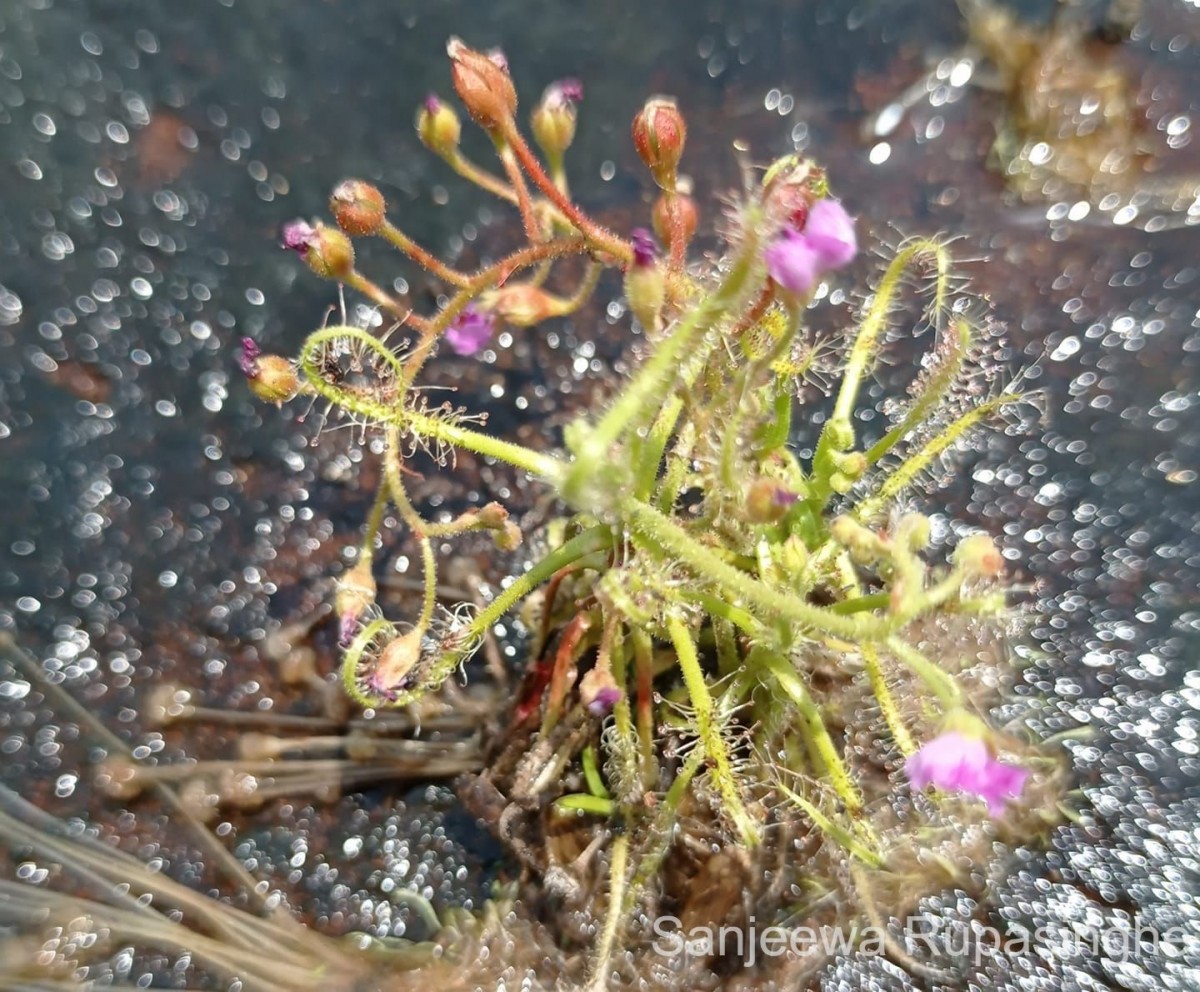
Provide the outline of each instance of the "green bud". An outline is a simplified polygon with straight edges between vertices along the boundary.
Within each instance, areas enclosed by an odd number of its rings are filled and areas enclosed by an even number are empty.
[[[461,134],[461,123],[455,111],[436,96],[431,94],[424,102],[416,117],[416,128],[421,141],[428,148],[443,157],[449,157],[457,152]]]
[[[968,576],[980,578],[996,578],[1002,574],[1005,566],[1003,557],[990,536],[985,534],[973,534],[959,543],[954,559]]]

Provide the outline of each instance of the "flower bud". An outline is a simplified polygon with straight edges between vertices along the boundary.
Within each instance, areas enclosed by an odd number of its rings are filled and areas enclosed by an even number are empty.
[[[498,550],[505,552],[512,552],[521,546],[523,535],[519,527],[515,522],[508,520],[500,528],[493,531],[494,542]]]
[[[807,567],[809,560],[808,549],[801,536],[792,534],[783,543],[780,558],[780,563],[786,575],[794,578],[800,576]]]
[[[509,514],[507,510],[502,504],[493,501],[475,511],[478,522],[481,527],[492,530],[501,529],[509,519]]]
[[[979,578],[996,578],[1002,574],[1005,566],[1004,559],[991,537],[985,534],[974,534],[960,542],[955,553],[955,563],[959,565],[967,575]]]
[[[824,171],[814,163],[797,154],[789,154],[774,162],[768,169],[763,180],[763,186],[766,204],[771,216],[787,223],[798,231],[804,230],[811,204],[826,194],[827,184]]]
[[[423,633],[416,628],[406,633],[398,635],[385,646],[368,678],[369,687],[379,695],[390,696],[404,688],[409,676],[421,658]]]
[[[859,523],[848,515],[839,515],[830,523],[830,534],[834,541],[847,549],[853,559],[861,563],[867,563],[886,556],[888,550],[886,544],[875,532]]]
[[[517,105],[517,95],[503,58],[469,49],[458,37],[451,37],[447,45],[447,53],[452,61],[452,79],[455,90],[473,119],[487,130],[496,129],[513,118]]]
[[[650,332],[660,329],[660,317],[666,294],[666,280],[661,266],[657,263],[655,246],[649,234],[644,228],[634,229],[631,235],[634,249],[633,262],[626,270],[624,282],[625,294],[631,310],[643,329]]]
[[[591,714],[598,717],[606,716],[620,699],[622,694],[615,682],[609,669],[597,667],[588,671],[581,679],[579,688],[581,701]]]
[[[343,232],[319,223],[314,227],[299,219],[285,224],[280,242],[285,249],[297,252],[317,275],[327,278],[342,279],[351,273],[354,263],[354,250],[349,238]]]
[[[301,385],[297,372],[290,361],[278,355],[263,355],[257,343],[249,337],[242,339],[242,349],[239,359],[239,365],[253,393],[261,400],[279,405],[292,399],[299,392]]]
[[[332,192],[329,204],[330,210],[341,229],[352,236],[369,236],[377,234],[385,221],[386,203],[380,191],[373,185],[361,180],[348,179],[338,184]]]
[[[578,79],[564,79],[552,84],[546,89],[540,102],[531,115],[530,125],[535,139],[539,146],[552,162],[558,161],[572,143],[575,135],[577,114],[576,105],[582,98],[582,85]]]
[[[745,518],[751,523],[757,524],[774,523],[781,519],[798,499],[797,494],[789,490],[775,479],[760,477],[751,482],[747,489],[745,503]]]
[[[677,230],[685,246],[690,243],[694,236],[698,225],[698,209],[693,198],[684,194],[676,192],[662,194],[656,200],[652,208],[652,226],[657,237],[665,244],[671,244],[673,232]]]
[[[527,327],[561,314],[561,301],[539,287],[526,283],[511,283],[489,294],[483,305],[513,327]]]
[[[339,619],[339,642],[343,648],[350,644],[359,621],[365,611],[375,604],[377,593],[377,586],[372,574],[370,561],[364,558],[342,576],[337,585],[334,597],[335,612]]]
[[[674,100],[666,97],[652,97],[635,117],[632,124],[632,136],[635,147],[641,159],[650,170],[659,186],[668,190],[674,190],[678,165],[682,155],[686,138],[686,123]]]
[[[928,516],[918,513],[910,513],[903,516],[898,523],[896,529],[897,539],[912,552],[919,552],[928,546],[931,539],[931,522]]]
[[[832,456],[832,461],[838,471],[852,481],[857,481],[865,474],[869,466],[866,456],[863,452],[847,452],[833,451]]]
[[[451,157],[457,150],[461,134],[461,124],[457,115],[453,109],[444,103],[435,94],[430,94],[425,100],[416,117],[416,128],[420,139],[424,145],[442,157]]]

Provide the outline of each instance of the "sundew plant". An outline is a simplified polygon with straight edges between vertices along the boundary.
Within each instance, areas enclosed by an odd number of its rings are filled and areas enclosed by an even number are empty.
[[[463,155],[459,118],[446,102],[429,96],[416,119],[422,142],[464,179],[512,207],[524,231],[524,246],[475,271],[460,271],[403,233],[375,186],[346,179],[330,195],[331,222],[291,221],[282,238],[314,272],[364,296],[385,315],[384,332],[339,324],[314,330],[291,359],[242,342],[241,369],[261,400],[321,408],[355,426],[341,435],[381,461],[377,489],[355,558],[333,592],[343,690],[368,718],[425,708],[459,681],[488,678],[471,660],[498,620],[515,613],[527,629],[518,676],[458,792],[509,849],[519,878],[476,916],[421,906],[434,937],[429,944],[327,941],[256,905],[236,912],[124,868],[196,930],[198,965],[248,988],[403,988],[437,979],[448,987],[793,988],[825,958],[794,943],[770,955],[752,950],[754,928],[841,927],[859,950],[886,954],[916,972],[944,971],[947,961],[917,961],[883,932],[947,887],[981,896],[1004,865],[1004,844],[1034,839],[1063,817],[1061,762],[1017,727],[992,727],[987,715],[1010,674],[1009,641],[1021,627],[1006,590],[1006,560],[990,537],[916,509],[980,430],[1017,423],[1035,408],[1016,384],[1005,384],[1000,329],[956,272],[948,239],[915,236],[888,249],[870,284],[855,291],[856,315],[829,332],[828,290],[862,269],[865,236],[848,211],[855,198],[815,161],[794,154],[764,165],[742,162],[743,183],[719,205],[720,253],[689,255],[701,212],[678,179],[687,123],[673,100],[652,97],[633,121],[632,139],[659,190],[647,229],[613,232],[581,209],[569,194],[562,162],[574,135],[581,83],[568,79],[548,87],[529,120],[538,155],[518,124],[518,99],[503,56],[449,43],[454,88],[471,118],[493,141],[500,167],[490,172]],[[500,325],[537,335],[543,322],[582,311],[606,269],[623,278],[633,368],[601,409],[575,420],[544,450],[494,435],[470,412],[471,397],[432,392],[440,353],[481,354]],[[463,450],[527,473],[559,506],[553,524],[523,534],[515,508],[488,501],[456,516],[431,514],[410,495],[410,478],[453,471]],[[445,601],[439,571],[444,546],[483,531],[513,567],[487,605]],[[356,266],[355,241],[380,238],[445,286],[444,305],[422,314]],[[928,345],[907,391],[884,405],[888,419],[862,417],[869,383],[897,337],[919,334]],[[403,613],[377,603],[379,575],[390,568],[387,517],[399,519],[418,549],[422,591]],[[177,916],[148,919],[133,902],[79,912],[131,941],[190,946]],[[32,812],[9,801],[4,828],[37,845]],[[88,844],[75,855],[97,877],[117,877]],[[72,841],[49,828],[39,843],[65,851]],[[736,930],[745,941],[695,939]],[[264,947],[287,967],[264,967]]]

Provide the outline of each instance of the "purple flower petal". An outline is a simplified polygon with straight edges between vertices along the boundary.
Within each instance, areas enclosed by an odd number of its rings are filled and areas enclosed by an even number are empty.
[[[811,206],[802,235],[819,257],[822,271],[839,268],[849,263],[857,254],[857,241],[853,222],[839,201],[831,199],[821,199]]]
[[[431,93],[426,96],[424,103],[424,107],[427,112],[432,115],[437,113],[441,109],[442,103],[437,94]]]
[[[657,256],[657,249],[652,234],[645,228],[636,228],[630,233],[633,247],[633,264],[638,267],[646,267],[654,264]]]
[[[302,256],[306,255],[313,242],[315,229],[305,221],[297,219],[289,222],[283,226],[281,234],[281,244],[284,249],[295,251]]]
[[[785,290],[798,295],[807,295],[816,284],[821,271],[820,256],[809,243],[806,237],[789,226],[765,249],[764,256],[770,276]]]
[[[494,330],[493,318],[490,313],[481,310],[470,303],[452,322],[445,332],[445,341],[457,355],[467,356],[476,354],[490,341]]]
[[[241,341],[241,349],[238,359],[240,369],[247,378],[253,378],[259,374],[259,365],[258,360],[261,355],[261,349],[251,337],[244,337]]]
[[[955,731],[948,731],[925,743],[905,764],[913,788],[919,790],[931,785],[942,790],[965,792],[976,795],[987,803],[990,814],[995,817],[1003,814],[1007,800],[1019,796],[1029,775],[1026,769],[1001,763],[994,758],[983,740]]]
[[[583,84],[579,78],[569,77],[558,81],[551,85],[550,89],[558,100],[566,103],[577,104],[583,100]]]
[[[621,697],[621,692],[616,685],[601,687],[592,699],[586,703],[587,710],[594,716],[602,717],[607,715]]]

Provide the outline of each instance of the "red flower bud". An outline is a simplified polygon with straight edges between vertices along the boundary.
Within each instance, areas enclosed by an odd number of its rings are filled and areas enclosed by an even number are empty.
[[[657,198],[652,208],[651,219],[655,234],[664,243],[670,245],[672,241],[671,233],[677,224],[684,244],[689,244],[695,234],[698,224],[698,209],[692,197],[678,193],[664,193]]]
[[[351,236],[368,236],[377,234],[385,221],[386,203],[380,191],[374,186],[364,181],[348,179],[338,184],[332,192],[329,207],[340,228]]]
[[[652,97],[635,117],[632,124],[632,136],[635,147],[642,160],[651,171],[657,183],[664,189],[673,190],[675,186],[677,168],[682,155],[686,137],[686,124],[673,99],[664,97]]]
[[[494,54],[485,54],[469,48],[457,37],[452,37],[447,44],[447,52],[452,61],[452,81],[457,93],[473,119],[487,130],[496,129],[513,119],[517,106],[517,94],[501,55],[498,60]]]

